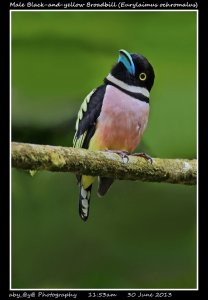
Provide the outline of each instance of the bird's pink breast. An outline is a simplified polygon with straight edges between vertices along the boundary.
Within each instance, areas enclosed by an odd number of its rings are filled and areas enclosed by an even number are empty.
[[[131,152],[135,150],[140,141],[142,135],[144,131],[147,124],[149,111],[149,104],[136,99],[124,93],[118,89],[113,86],[107,85],[106,91],[103,102],[101,113],[98,119],[97,128],[95,136],[96,143],[99,149],[106,150],[125,150]]]

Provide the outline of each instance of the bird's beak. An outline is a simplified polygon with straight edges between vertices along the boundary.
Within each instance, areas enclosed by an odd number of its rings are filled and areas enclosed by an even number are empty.
[[[118,62],[122,62],[123,64],[131,75],[135,75],[135,66],[132,59],[131,55],[125,50],[121,49],[120,51],[119,49],[119,55]]]

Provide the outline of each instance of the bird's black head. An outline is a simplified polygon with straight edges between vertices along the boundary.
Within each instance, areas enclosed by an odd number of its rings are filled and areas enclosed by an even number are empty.
[[[124,50],[120,50],[119,52],[119,56],[118,63],[114,65],[111,71],[111,73],[114,77],[123,82],[129,85],[143,87],[150,91],[153,85],[155,76],[154,71],[152,66],[146,58],[140,54],[131,54]]]

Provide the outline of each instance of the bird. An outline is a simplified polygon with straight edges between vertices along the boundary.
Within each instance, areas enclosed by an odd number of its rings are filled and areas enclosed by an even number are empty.
[[[82,103],[77,116],[73,141],[73,147],[88,149],[94,151],[111,151],[121,155],[132,154],[140,142],[148,121],[150,92],[153,86],[155,77],[154,69],[146,57],[138,53],[130,53],[124,49],[120,49],[117,63],[114,64],[110,72],[104,79],[102,84],[93,90],[87,95]],[[83,221],[87,221],[89,214],[90,202],[92,186],[96,178],[91,176],[81,175],[76,175],[79,187],[79,215]],[[105,195],[115,179],[98,176],[98,190],[97,194],[101,197]],[[139,156],[149,159],[151,157],[143,153],[138,153]]]

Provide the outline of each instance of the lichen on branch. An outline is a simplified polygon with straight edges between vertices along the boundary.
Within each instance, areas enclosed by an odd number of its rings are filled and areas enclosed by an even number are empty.
[[[167,159],[153,158],[152,164],[140,157],[130,156],[127,164],[122,159],[118,154],[99,151],[91,151],[84,149],[80,149],[68,147],[42,145],[12,142],[12,167],[28,170],[42,170],[58,172],[72,172],[78,174],[109,177],[117,179],[138,180],[153,182],[163,182],[179,184],[195,185],[197,180],[197,164],[196,159],[191,160],[185,159]]]

